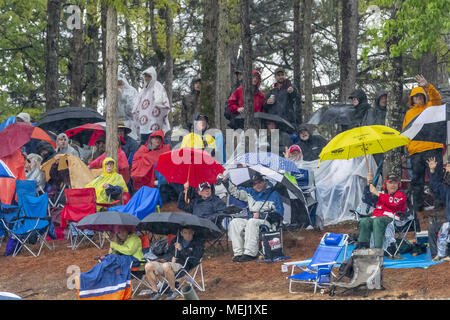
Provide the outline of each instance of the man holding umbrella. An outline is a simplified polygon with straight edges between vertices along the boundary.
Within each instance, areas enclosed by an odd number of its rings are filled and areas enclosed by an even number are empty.
[[[278,214],[281,218],[285,212],[279,194],[273,187],[269,187],[266,179],[260,174],[255,174],[251,179],[253,187],[249,188],[241,187],[237,187],[225,177],[221,175],[217,178],[221,179],[224,185],[232,196],[240,200],[248,203],[248,209],[250,213],[250,218],[235,218],[230,222],[229,229],[229,236],[231,240],[234,254],[233,262],[245,262],[255,260],[258,254],[259,228],[263,224],[270,227],[271,218],[270,213]],[[245,236],[242,235],[245,230]]]
[[[162,294],[158,292],[157,283],[157,277],[163,275],[168,280],[170,289],[172,291],[170,295],[166,300],[173,300],[177,298],[179,294],[175,289],[175,275],[183,266],[186,262],[187,259],[189,259],[185,268],[187,271],[193,268],[198,264],[203,255],[204,249],[203,242],[194,239],[195,230],[185,227],[180,230],[181,237],[180,241],[175,242],[169,247],[167,256],[165,258],[165,262],[152,261],[147,263],[145,266],[145,272],[147,280],[153,291],[150,300],[159,300]]]

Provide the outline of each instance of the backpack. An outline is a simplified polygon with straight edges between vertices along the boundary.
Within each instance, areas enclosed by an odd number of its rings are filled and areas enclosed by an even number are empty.
[[[348,277],[348,278],[352,279],[354,274],[353,263],[353,258],[352,256],[347,259],[348,260],[343,261],[338,270],[339,276],[337,280],[338,281],[344,277]]]
[[[150,245],[150,251],[155,255],[159,257],[163,256],[164,255],[168,252],[169,246],[168,242],[168,238],[164,238],[155,242]]]

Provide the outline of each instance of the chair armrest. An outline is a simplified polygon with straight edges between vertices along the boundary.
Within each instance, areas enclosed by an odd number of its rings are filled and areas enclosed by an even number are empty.
[[[312,267],[314,267],[325,266],[332,265],[338,263],[335,261],[331,262],[325,263],[314,264],[310,266]]]
[[[312,259],[308,259],[306,260],[298,261],[290,262],[286,262],[282,264],[288,266],[295,265],[303,263],[308,263],[312,261]]]

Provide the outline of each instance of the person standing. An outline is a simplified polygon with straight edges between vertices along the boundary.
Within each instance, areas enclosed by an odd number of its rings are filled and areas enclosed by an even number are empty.
[[[155,131],[163,130],[165,134],[171,129],[168,117],[170,110],[170,103],[165,89],[161,83],[157,81],[157,76],[155,68],[150,67],[141,74],[144,76],[145,84],[143,89],[138,95],[135,106],[133,110],[133,113],[139,124],[140,132],[141,144],[143,144],[147,141],[150,134]]]
[[[119,93],[118,98],[118,120],[123,121],[124,125],[130,129],[130,134],[133,139],[138,139],[139,135],[139,127],[134,120],[133,110],[135,103],[136,98],[138,94],[136,89],[130,85],[126,79],[123,75],[119,74],[118,79],[118,89]]]
[[[435,158],[437,163],[436,173],[439,179],[442,179],[443,165],[443,144],[434,142],[413,140],[406,146],[410,156],[412,170],[411,189],[413,198],[414,208],[416,211],[423,211],[424,207],[424,194],[425,174],[428,169],[426,160],[430,158]],[[431,106],[441,105],[442,101],[441,96],[434,86],[427,81],[422,75],[416,75],[414,79],[418,82],[419,86],[412,89],[409,99],[409,109],[406,113],[403,121],[402,130],[414,119],[422,113],[427,108]]]
[[[369,103],[368,104],[368,99],[366,93],[361,89],[357,89],[352,92],[348,98],[352,100],[352,103],[355,109],[353,115],[351,124],[347,125],[341,125],[342,131],[350,130],[356,127],[364,126],[368,125],[368,119],[371,107]]]
[[[199,113],[199,100],[201,89],[201,77],[195,77],[191,83],[191,90],[190,94],[183,96],[182,101],[181,123],[186,125],[190,123],[191,115]]]
[[[244,118],[242,117],[244,109],[244,89],[242,85],[234,91],[228,100],[228,107],[231,114],[231,118],[229,126],[234,129],[243,128],[244,124]],[[261,75],[259,71],[253,69],[252,74],[252,81],[253,103],[254,101],[253,110],[255,112],[261,112],[264,100],[264,94],[259,90],[261,82]]]
[[[276,82],[274,86],[266,95],[264,101],[263,107],[263,111],[271,114],[275,114],[285,119],[290,119],[292,123],[296,123],[296,117],[294,105],[297,96],[297,92],[292,85],[291,81],[288,79],[286,79],[285,70],[282,68],[277,68],[274,73]]]

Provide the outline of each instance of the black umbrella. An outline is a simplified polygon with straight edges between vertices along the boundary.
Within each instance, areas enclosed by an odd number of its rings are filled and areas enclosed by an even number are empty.
[[[38,120],[37,125],[41,128],[48,131],[52,131],[58,134],[61,133],[70,128],[72,128],[88,123],[93,123],[105,121],[105,118],[99,113],[95,110],[90,108],[84,107],[62,107],[47,112]]]
[[[131,231],[136,231],[136,228],[140,221],[138,218],[130,214],[121,212],[113,211],[105,211],[89,215],[80,220],[77,227],[81,229],[87,229],[97,231],[111,231],[115,233],[122,230]]]
[[[272,121],[279,123],[279,125],[287,131],[295,131],[295,127],[289,122],[283,118],[275,114],[271,114],[262,112],[258,112],[254,113],[254,119],[259,119],[265,121],[267,120]]]
[[[219,236],[222,233],[214,223],[207,219],[200,218],[192,214],[180,212],[166,212],[156,213],[156,212],[149,215],[140,222],[138,226],[138,230],[145,230],[157,234],[167,235],[170,234],[177,234],[180,229],[186,227],[193,229],[197,238],[208,239],[213,239]]]
[[[334,124],[343,125],[351,125],[353,122],[353,116],[355,109],[352,105],[343,104],[341,105],[333,105],[325,106],[314,112],[307,124],[320,125]]]

